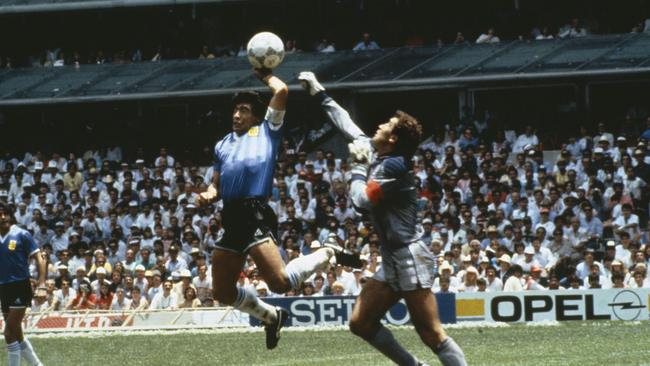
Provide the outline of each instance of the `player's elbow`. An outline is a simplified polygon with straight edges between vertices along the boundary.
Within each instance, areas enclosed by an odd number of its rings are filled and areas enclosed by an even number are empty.
[[[289,91],[288,87],[285,83],[280,81],[275,86],[274,84],[273,93],[275,97],[286,98],[288,97]]]

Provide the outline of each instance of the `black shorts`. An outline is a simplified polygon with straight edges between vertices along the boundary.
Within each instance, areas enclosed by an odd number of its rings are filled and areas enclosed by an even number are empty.
[[[225,233],[221,241],[216,244],[216,248],[230,251],[241,254],[247,254],[250,249],[270,238],[275,242],[275,238],[277,231],[278,223],[277,217],[271,207],[266,203],[266,199],[259,197],[253,197],[231,202],[225,204],[222,213],[222,222]]]
[[[0,285],[0,301],[3,314],[8,314],[11,307],[12,308],[22,308],[31,307],[32,299],[32,290],[30,280],[24,280]]]

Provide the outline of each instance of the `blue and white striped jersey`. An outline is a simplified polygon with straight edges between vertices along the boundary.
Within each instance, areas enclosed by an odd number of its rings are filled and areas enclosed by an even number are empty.
[[[0,236],[0,284],[6,284],[30,279],[29,270],[29,259],[33,254],[37,253],[39,249],[29,232],[13,224],[5,237]]]
[[[268,197],[271,193],[275,165],[282,135],[281,129],[283,121],[284,111],[276,111],[269,107],[265,118],[259,125],[253,126],[244,134],[240,136],[233,132],[227,135],[215,145],[215,159],[214,170],[220,173],[219,193],[224,202],[229,202],[247,197],[257,196]]]

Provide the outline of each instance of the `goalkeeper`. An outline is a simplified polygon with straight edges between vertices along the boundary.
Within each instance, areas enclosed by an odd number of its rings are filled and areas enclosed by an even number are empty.
[[[446,334],[439,320],[436,300],[431,290],[433,279],[434,258],[424,243],[420,241],[416,232],[417,211],[416,206],[416,193],[411,161],[421,138],[421,126],[415,118],[399,110],[386,122],[380,125],[371,139],[351,120],[348,113],[326,94],[323,87],[312,72],[301,72],[298,78],[311,95],[319,99],[322,106],[332,121],[347,138],[353,140],[349,145],[351,156],[351,199],[357,210],[368,213],[379,236],[383,267],[364,286],[356,302],[350,321],[350,329],[398,365],[423,365],[397,342],[390,331],[382,325],[381,320],[387,311],[401,298],[405,300],[414,326],[423,342],[433,350],[443,365],[466,365],[464,354],[458,345]]]

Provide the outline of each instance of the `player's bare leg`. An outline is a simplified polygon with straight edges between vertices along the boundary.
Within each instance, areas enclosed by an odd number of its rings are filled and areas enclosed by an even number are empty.
[[[214,298],[221,304],[231,305],[234,304],[238,296],[238,290],[236,284],[242,270],[245,260],[245,256],[237,253],[219,249],[215,249],[212,254],[212,268],[213,294]]]
[[[385,282],[369,279],[363,288],[355,304],[349,324],[352,333],[362,338],[387,357],[400,366],[415,366],[419,365],[418,360],[401,346],[395,339],[390,331],[381,324],[381,319],[385,314],[399,299],[399,295],[394,291]]]
[[[447,335],[441,324],[439,319],[436,299],[430,289],[420,289],[416,290],[403,292],[402,295],[406,302],[412,322],[421,339],[439,358],[442,364],[446,366],[460,366],[467,365],[463,352],[453,339]]]

